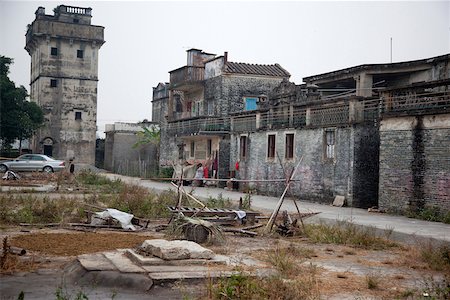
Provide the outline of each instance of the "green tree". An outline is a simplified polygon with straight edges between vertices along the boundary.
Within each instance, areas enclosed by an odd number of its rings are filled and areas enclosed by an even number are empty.
[[[12,143],[16,140],[20,141],[20,149],[22,140],[30,138],[43,123],[44,121],[43,113],[41,109],[36,103],[27,101],[27,92],[24,86],[16,87],[14,82],[9,79],[9,67],[14,61],[10,58],[0,55],[0,138],[2,142],[2,149],[10,151]]]
[[[156,167],[154,171],[155,176],[159,173],[159,155],[160,133],[160,129],[157,125],[153,125],[149,127],[141,126],[143,131],[137,132],[137,141],[134,143],[133,148],[139,148],[148,144],[152,144],[156,146]],[[139,161],[141,160],[140,156],[141,154],[139,150],[139,152]]]

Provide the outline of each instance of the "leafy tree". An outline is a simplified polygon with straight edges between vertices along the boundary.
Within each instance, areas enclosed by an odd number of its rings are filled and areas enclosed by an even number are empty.
[[[10,58],[0,55],[0,138],[2,142],[2,148],[9,150],[11,149],[11,145],[15,140],[19,140],[21,145],[22,140],[30,138],[43,123],[44,121],[43,113],[41,109],[36,103],[27,101],[26,99],[28,95],[24,86],[16,87],[14,82],[9,79],[9,67],[14,61]]]
[[[155,127],[154,125],[149,128],[142,126],[143,131],[137,132],[138,139],[136,143],[133,146],[133,148],[136,148],[142,145],[150,144],[159,145],[160,139],[160,130],[156,125]]]
[[[156,167],[154,171],[154,175],[159,173],[159,152],[160,134],[160,130],[158,126],[153,125],[149,127],[142,126],[143,131],[137,132],[137,141],[134,143],[133,148],[138,148],[144,146],[148,144],[152,144],[156,146]],[[139,150],[139,152],[139,159],[140,161],[140,156],[141,154]]]

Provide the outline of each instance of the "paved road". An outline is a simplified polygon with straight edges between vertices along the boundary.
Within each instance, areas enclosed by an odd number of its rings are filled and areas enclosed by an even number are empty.
[[[351,221],[358,225],[367,226],[371,226],[380,231],[392,232],[392,238],[405,242],[412,243],[426,239],[433,239],[450,243],[450,224],[423,221],[404,217],[385,214],[371,213],[364,209],[342,207],[338,207],[301,201],[297,201],[301,212],[321,212],[316,216],[309,219],[313,221],[334,222],[342,220]],[[239,192],[210,187],[196,187],[194,191],[195,196],[204,199],[210,197],[217,198],[219,194],[226,198],[237,201],[246,194]],[[161,191],[169,189],[176,190],[170,183],[158,182],[114,174],[104,174],[110,178],[119,178],[124,182],[136,184],[157,191]],[[261,210],[269,213],[273,211],[279,199],[278,197],[274,197],[257,195],[252,195],[252,209]],[[292,200],[286,198],[281,209],[291,212],[297,212]],[[184,187],[190,190],[190,187]]]

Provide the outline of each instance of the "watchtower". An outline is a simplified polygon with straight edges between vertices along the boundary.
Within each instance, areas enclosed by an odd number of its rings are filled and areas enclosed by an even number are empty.
[[[54,9],[54,15],[46,15],[44,7],[39,7],[35,13],[35,20],[28,26],[25,48],[31,56],[30,98],[44,110],[45,124],[37,133],[33,139],[33,152],[42,153],[61,159],[68,159],[75,158],[77,163],[95,164],[95,156],[98,69],[98,52],[104,42],[104,27],[91,25],[92,9],[61,5]]]

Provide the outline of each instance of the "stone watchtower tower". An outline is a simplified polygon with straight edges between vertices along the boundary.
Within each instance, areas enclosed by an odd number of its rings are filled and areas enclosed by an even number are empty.
[[[43,109],[46,124],[38,131],[33,140],[33,152],[42,153],[61,159],[68,159],[75,158],[77,163],[95,164],[96,123],[98,68],[98,52],[104,41],[104,27],[91,25],[91,8],[85,8],[60,5],[54,9],[54,15],[46,15],[44,7],[39,7],[35,13],[36,17],[32,24],[28,25],[25,48],[31,56],[31,84],[30,98]]]

